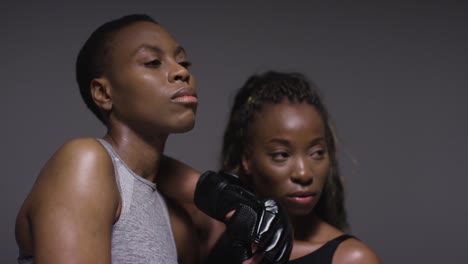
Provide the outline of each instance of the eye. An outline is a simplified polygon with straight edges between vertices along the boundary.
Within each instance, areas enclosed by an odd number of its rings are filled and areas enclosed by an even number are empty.
[[[311,153],[311,157],[314,159],[319,160],[323,159],[325,157],[326,151],[324,149],[321,149],[317,150]]]
[[[280,152],[274,152],[270,154],[273,161],[277,161],[279,162],[284,161],[290,156],[289,153],[282,151],[278,151]]]
[[[180,64],[180,65],[187,69],[192,65],[192,63],[188,61],[183,61],[178,63]]]
[[[160,66],[161,65],[161,61],[159,60],[154,60],[144,63],[145,66],[152,68],[156,68]]]

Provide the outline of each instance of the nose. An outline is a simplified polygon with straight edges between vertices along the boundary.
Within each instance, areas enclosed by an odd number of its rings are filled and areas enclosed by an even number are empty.
[[[291,181],[295,183],[300,185],[305,186],[312,184],[313,180],[313,173],[308,169],[307,162],[304,158],[298,158],[295,163],[296,163],[292,174],[291,175]]]
[[[185,82],[189,82],[191,75],[187,68],[183,66],[176,62],[174,62],[173,65],[170,70],[169,77],[169,81],[172,82],[180,81]]]

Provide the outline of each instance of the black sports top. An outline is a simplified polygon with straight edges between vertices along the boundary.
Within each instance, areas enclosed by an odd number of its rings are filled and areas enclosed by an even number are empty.
[[[326,243],[318,249],[306,255],[288,262],[291,264],[319,263],[322,264],[331,264],[333,256],[336,250],[340,243],[350,238],[354,238],[353,236],[344,234],[331,240]]]
[[[294,264],[308,264],[312,263],[325,264],[331,264],[333,256],[336,250],[340,243],[350,238],[354,238],[353,236],[344,234],[331,240],[326,243],[318,249],[306,255],[296,259],[290,261],[287,263]],[[233,261],[237,260],[232,254],[233,250],[229,240],[226,234],[227,233],[223,233],[211,252],[207,259],[206,264],[217,264],[221,263],[226,264],[239,264]]]

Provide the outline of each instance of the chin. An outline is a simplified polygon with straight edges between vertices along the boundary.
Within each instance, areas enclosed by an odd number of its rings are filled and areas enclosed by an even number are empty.
[[[174,126],[171,132],[174,133],[185,133],[190,131],[194,128],[195,124],[195,120],[190,121],[192,122],[185,122],[177,124],[177,126]]]
[[[298,216],[302,216],[309,215],[313,210],[313,208],[287,208],[287,211],[289,215]]]
[[[313,210],[315,206],[315,203],[309,204],[305,204],[301,205],[288,203],[284,203],[282,204],[289,215],[294,216],[302,216],[309,215]]]
[[[194,110],[190,109],[183,112],[178,114],[178,115],[171,119],[171,123],[169,124],[170,128],[170,133],[184,133],[189,131],[193,129],[195,125],[196,113]]]

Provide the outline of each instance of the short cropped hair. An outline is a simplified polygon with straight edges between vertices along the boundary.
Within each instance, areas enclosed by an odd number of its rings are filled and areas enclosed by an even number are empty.
[[[111,60],[111,43],[114,36],[117,32],[126,27],[137,22],[148,22],[158,24],[153,18],[145,14],[130,14],[105,23],[97,28],[86,41],[78,54],[76,62],[76,77],[81,95],[86,105],[103,124],[107,126],[107,117],[95,103],[91,95],[91,87],[90,85],[92,80],[100,77],[108,71],[110,67],[109,63]]]

